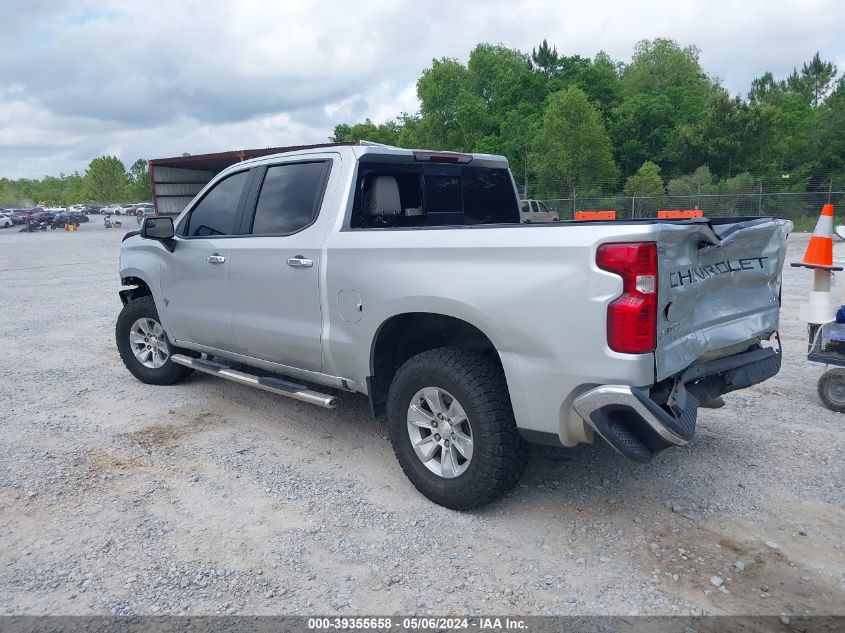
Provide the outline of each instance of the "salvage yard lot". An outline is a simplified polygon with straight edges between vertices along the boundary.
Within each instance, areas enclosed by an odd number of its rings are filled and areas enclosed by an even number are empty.
[[[381,424],[370,418],[365,398],[340,392],[340,406],[332,412],[199,374],[174,387],[154,387],[135,381],[121,363],[114,345],[114,323],[119,309],[118,248],[123,233],[92,221],[76,233],[0,231],[0,320],[3,324],[0,395],[0,614],[311,613],[728,614],[843,614],[845,583],[845,416],[823,409],[814,389],[822,368],[805,360],[806,328],[796,317],[813,280],[810,270],[786,268],[782,333],[786,356],[782,373],[763,384],[726,396],[726,408],[700,411],[698,435],[688,447],[666,451],[646,466],[626,461],[601,443],[569,449],[534,448],[523,480],[508,497],[475,513],[456,513],[430,503],[403,477]],[[808,237],[790,237],[789,261],[799,260]]]

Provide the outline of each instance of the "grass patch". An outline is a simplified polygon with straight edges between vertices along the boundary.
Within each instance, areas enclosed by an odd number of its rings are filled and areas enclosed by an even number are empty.
[[[816,224],[818,221],[818,217],[801,217],[792,219],[794,226],[794,232],[812,232],[815,228]]]

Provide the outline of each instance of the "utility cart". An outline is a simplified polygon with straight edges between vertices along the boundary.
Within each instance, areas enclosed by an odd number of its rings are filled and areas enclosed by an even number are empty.
[[[834,367],[825,370],[819,379],[817,386],[819,397],[827,408],[836,412],[845,413],[845,323],[830,322],[820,325],[810,325],[810,341],[808,355],[808,360]]]

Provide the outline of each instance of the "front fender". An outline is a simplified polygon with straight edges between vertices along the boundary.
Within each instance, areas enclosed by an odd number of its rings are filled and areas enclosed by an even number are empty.
[[[159,318],[168,335],[172,337],[166,322],[164,307],[161,302],[161,281],[162,259],[165,250],[159,243],[153,240],[145,240],[136,235],[124,240],[121,249],[119,270],[122,286],[146,286],[155,303]],[[125,288],[119,291],[120,298],[124,305],[130,300],[148,294],[136,288]]]

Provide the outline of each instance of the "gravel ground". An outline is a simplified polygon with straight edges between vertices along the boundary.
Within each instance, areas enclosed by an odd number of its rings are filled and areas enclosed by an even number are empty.
[[[823,369],[804,360],[805,328],[796,317],[811,281],[809,270],[786,269],[782,335],[787,358],[781,374],[761,385],[726,397],[727,407],[700,412],[698,436],[690,446],[665,452],[647,466],[625,461],[603,444],[567,449],[534,448],[521,485],[502,501],[475,513],[456,513],[431,504],[413,489],[394,460],[383,426],[370,418],[364,397],[342,393],[338,410],[327,411],[196,373],[177,387],[152,387],[138,382],[121,366],[112,336],[119,307],[117,261],[121,231],[105,230],[97,217],[77,233],[0,231],[0,321],[4,329],[0,395],[0,614],[303,614],[486,613],[547,614],[845,614],[845,467],[845,417],[822,408],[814,386]],[[791,237],[790,260],[799,259],[807,237]]]

